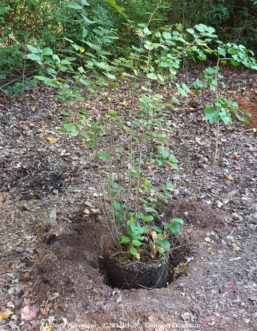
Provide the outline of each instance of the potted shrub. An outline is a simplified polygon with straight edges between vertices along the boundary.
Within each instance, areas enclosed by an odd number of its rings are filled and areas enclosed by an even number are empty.
[[[206,60],[208,54],[216,55],[219,59],[215,68],[204,73],[203,81],[195,80],[195,93],[198,94],[200,88],[216,88],[216,100],[218,96],[217,87],[222,76],[218,74],[220,63],[231,60],[233,64],[241,62],[250,67],[256,66],[252,57],[247,57],[248,52],[243,46],[238,48],[234,45],[219,42],[213,28],[200,24],[193,29],[183,30],[182,26],[166,27],[154,33],[149,30],[149,23],[140,25],[136,31],[140,41],[139,45],[134,47],[127,57],[109,60],[105,49],[86,43],[96,55],[89,53],[83,56],[84,48],[72,43],[73,48],[80,53],[80,66],[73,65],[74,57],[61,59],[48,48],[42,49],[29,46],[29,58],[43,64],[51,77],[37,76],[39,80],[51,86],[59,88],[66,101],[71,101],[80,95],[80,89],[72,87],[69,80],[59,76],[59,71],[73,75],[73,82],[86,87],[93,93],[98,87],[107,91],[106,100],[111,99],[111,90],[119,87],[120,80],[128,81],[137,105],[130,110],[124,103],[124,112],[110,110],[96,120],[88,111],[83,109],[76,113],[61,112],[70,117],[59,132],[69,133],[73,136],[82,136],[90,149],[94,150],[94,157],[97,164],[96,187],[99,192],[99,200],[111,237],[111,242],[105,251],[106,265],[110,281],[121,287],[142,287],[149,288],[165,286],[167,279],[171,237],[180,231],[183,220],[179,218],[165,220],[157,207],[159,202],[166,203],[171,196],[172,185],[164,174],[171,169],[177,170],[177,160],[173,154],[170,138],[172,129],[165,111],[173,104],[162,102],[162,95],[153,93],[152,83],[163,84],[167,82],[176,93],[186,97],[191,92],[187,85],[176,83],[176,72],[183,58]],[[209,105],[206,109],[206,118],[212,123],[221,119],[229,112],[230,103],[222,103],[222,109],[218,108],[214,100],[214,107]],[[180,103],[173,93],[171,103]],[[160,174],[157,179],[153,176],[158,166]],[[109,47],[112,38],[110,34],[107,37]],[[217,48],[211,49],[209,45],[217,43]],[[227,53],[232,58],[226,58]]]
[[[105,252],[106,267],[111,285],[126,288],[145,288],[162,287],[166,285],[168,274],[168,262],[170,250],[170,237],[180,231],[179,225],[183,224],[183,220],[179,218],[167,220],[158,212],[157,203],[162,202],[167,203],[171,195],[172,184],[164,182],[162,183],[153,178],[153,171],[162,168],[164,172],[168,172],[168,168],[177,169],[177,160],[169,146],[170,141],[169,136],[172,131],[170,123],[164,120],[163,113],[168,104],[161,103],[162,96],[150,94],[151,90],[144,88],[149,94],[140,94],[138,107],[120,114],[115,111],[111,110],[97,120],[91,120],[88,112],[81,109],[79,114],[80,124],[76,119],[76,123],[65,121],[63,130],[74,136],[80,134],[86,139],[87,143],[94,151],[94,155],[97,165],[96,185],[100,193],[99,200],[111,237],[111,241]],[[119,139],[121,131],[125,139]]]

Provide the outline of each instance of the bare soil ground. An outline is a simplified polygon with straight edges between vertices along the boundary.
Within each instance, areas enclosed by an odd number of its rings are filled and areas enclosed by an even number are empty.
[[[163,212],[166,217],[177,216],[186,220],[179,238],[182,262],[171,276],[171,281],[166,288],[149,290],[122,290],[110,287],[101,265],[103,251],[108,239],[105,223],[101,214],[93,180],[95,170],[90,153],[84,146],[82,140],[57,135],[52,132],[53,128],[62,125],[63,117],[57,110],[63,106],[56,98],[52,89],[38,88],[11,97],[1,96],[0,141],[0,315],[0,330],[122,330],[257,330],[257,248],[256,244],[257,208],[257,146],[256,139],[257,117],[257,74],[238,70],[223,70],[227,88],[221,92],[226,98],[234,98],[242,108],[252,113],[251,126],[236,123],[227,127],[221,126],[218,161],[212,166],[212,158],[216,127],[208,125],[204,118],[203,110],[211,95],[205,92],[197,98],[192,95],[180,107],[168,109],[166,116],[175,128],[171,143],[175,148],[175,155],[179,160],[179,170],[166,175],[174,183],[173,198]],[[111,103],[106,102],[106,95],[102,93],[77,106],[89,109],[97,115],[109,109],[124,110],[134,105],[125,86],[119,93],[113,92]],[[198,74],[195,69],[179,75],[189,86]],[[172,92],[163,86],[162,91],[169,102]],[[58,138],[52,143],[50,138]],[[9,318],[3,317],[7,311]]]

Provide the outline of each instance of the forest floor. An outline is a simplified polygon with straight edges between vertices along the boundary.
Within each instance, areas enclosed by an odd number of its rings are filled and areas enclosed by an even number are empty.
[[[101,268],[101,257],[107,240],[106,229],[100,210],[93,180],[96,169],[90,153],[83,145],[83,140],[53,133],[52,129],[62,126],[63,118],[58,109],[65,106],[56,100],[53,89],[38,87],[22,94],[0,96],[0,162],[0,330],[120,330],[223,330],[228,331],[257,330],[257,163],[257,144],[256,139],[257,117],[257,73],[225,69],[223,73],[227,88],[221,91],[223,96],[236,99],[241,107],[252,113],[251,126],[236,122],[226,127],[221,125],[217,164],[212,165],[212,158],[215,141],[215,125],[210,125],[205,121],[203,109],[211,97],[211,93],[204,92],[198,98],[191,94],[180,107],[168,109],[165,114],[175,130],[171,143],[175,148],[175,155],[179,161],[179,170],[167,173],[170,180],[174,185],[173,197],[168,207],[163,211],[165,215],[182,217],[185,221],[180,238],[186,240],[188,249],[170,284],[166,288],[149,290],[144,289],[122,290],[110,287]],[[102,92],[77,106],[94,112],[96,116],[111,108],[121,112],[135,105],[125,85],[119,92],[112,92],[111,102],[106,102],[106,94]],[[198,74],[197,70],[181,73],[179,78],[190,86]],[[163,86],[162,93],[169,102],[172,92]],[[154,174],[158,181],[158,173]]]

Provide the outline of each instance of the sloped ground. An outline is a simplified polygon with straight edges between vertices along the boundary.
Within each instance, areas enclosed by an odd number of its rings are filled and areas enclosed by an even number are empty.
[[[108,239],[93,182],[95,168],[89,151],[84,148],[83,141],[52,133],[52,127],[61,126],[63,118],[57,111],[62,105],[55,100],[53,90],[44,88],[27,91],[23,98],[19,95],[1,98],[0,139],[0,243],[1,247],[0,292],[0,312],[9,311],[10,317],[0,322],[0,330],[88,330],[92,329],[159,330],[257,330],[257,256],[256,239],[257,209],[256,191],[257,185],[256,165],[257,149],[256,137],[257,119],[257,74],[237,70],[224,72],[227,89],[221,92],[227,97],[235,98],[240,106],[253,112],[251,127],[236,123],[232,126],[221,127],[218,161],[212,166],[212,157],[215,138],[215,127],[208,125],[204,119],[203,108],[212,95],[204,93],[198,99],[191,95],[181,108],[168,109],[165,116],[172,124],[175,130],[170,144],[176,147],[175,154],[180,162],[178,172],[167,172],[166,176],[174,183],[174,198],[167,209],[162,211],[168,216],[181,216],[186,223],[181,234],[181,242],[186,242],[190,249],[186,254],[187,263],[183,264],[172,277],[174,281],[166,288],[150,290],[119,290],[111,288],[100,269],[103,249]],[[78,106],[91,110],[97,115],[109,109],[124,111],[135,103],[124,85],[121,94],[113,93],[111,105],[106,103],[106,95],[102,93]],[[179,77],[190,84],[199,73],[192,70]],[[162,87],[167,102],[171,96],[171,91]],[[49,141],[48,137],[58,139],[54,144]],[[161,174],[155,173],[156,182]]]

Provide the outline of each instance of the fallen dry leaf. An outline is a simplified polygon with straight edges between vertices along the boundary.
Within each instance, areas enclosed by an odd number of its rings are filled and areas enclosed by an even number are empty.
[[[234,166],[235,170],[240,171],[243,169],[239,166]]]
[[[23,320],[27,320],[25,321],[31,320],[35,318],[38,310],[35,306],[26,306],[21,309],[21,319]]]
[[[227,181],[232,181],[232,179],[228,174],[224,173],[223,176],[223,178]]]
[[[41,331],[51,331],[53,326],[53,322],[49,322],[49,324],[47,324],[41,327]]]
[[[47,137],[46,139],[51,143],[56,143],[57,142],[57,138],[51,137]]]
[[[9,318],[9,316],[13,314],[13,312],[9,310],[7,310],[3,312],[0,312],[0,322],[8,318]]]
[[[21,281],[25,281],[26,280],[30,277],[30,273],[28,272],[24,272],[26,273],[21,274],[20,279]]]
[[[124,100],[125,101],[120,102],[120,105],[123,106],[128,106],[128,102]]]
[[[235,151],[232,155],[232,158],[236,160],[237,162],[239,159],[239,157]]]
[[[44,315],[48,315],[49,314],[49,310],[50,310],[49,306],[46,306],[44,309],[40,310],[40,313]]]
[[[11,269],[10,268],[6,268],[5,271],[5,273],[11,273]]]
[[[21,128],[22,130],[26,130],[33,129],[34,128],[34,124],[32,123],[28,123],[24,124]]]

